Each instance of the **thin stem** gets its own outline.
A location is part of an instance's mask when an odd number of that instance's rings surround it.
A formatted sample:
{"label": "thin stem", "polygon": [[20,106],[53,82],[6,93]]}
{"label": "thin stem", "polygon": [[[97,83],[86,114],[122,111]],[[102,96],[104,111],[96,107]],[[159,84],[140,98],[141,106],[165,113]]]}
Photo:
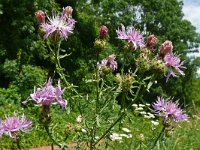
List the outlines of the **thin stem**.
{"label": "thin stem", "polygon": [[132,102],[133,103],[130,103],[127,107],[126,111],[123,112],[122,114],[121,112],[121,114],[116,121],[112,124],[111,125],[100,138],[96,141],[94,145],[98,144],[99,141],[105,137],[116,124],[126,115],[126,112],[132,105],[137,98],[138,100],[140,89],[141,91],[141,85],[142,87],[141,83],[138,88],[135,96]]}
{"label": "thin stem", "polygon": [[155,147],[159,139],[163,137],[165,131],[165,127],[164,125],[161,131],[156,139],[152,145],[150,149],[151,150]]}
{"label": "thin stem", "polygon": [[20,141],[18,136],[16,140],[17,148],[20,150],[21,150]]}
{"label": "thin stem", "polygon": [[[92,138],[90,144],[90,148],[93,149],[95,145],[96,144],[93,144],[95,139],[97,126],[97,118],[99,114],[99,72],[97,64],[96,67],[96,104],[95,108],[96,106],[95,113],[95,118],[96,116],[95,121],[93,125],[92,134]],[[96,65],[99,59],[99,55],[97,52],[96,57]]]}
{"label": "thin stem", "polygon": [[51,149],[54,150],[54,144],[52,142],[51,146]]}
{"label": "thin stem", "polygon": [[[63,149],[65,148],[62,148],[62,145],[56,141],[50,132],[48,126],[43,125],[45,126],[44,127],[48,135],[52,141],[53,143],[52,144],[54,143],[55,144],[61,148]],[[53,146],[54,145],[52,145],[52,146]]]}

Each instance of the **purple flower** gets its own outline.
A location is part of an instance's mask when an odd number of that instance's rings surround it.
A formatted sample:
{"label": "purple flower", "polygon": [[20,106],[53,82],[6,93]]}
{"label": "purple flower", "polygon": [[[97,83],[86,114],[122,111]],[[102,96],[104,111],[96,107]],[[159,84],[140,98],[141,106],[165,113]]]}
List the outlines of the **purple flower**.
{"label": "purple flower", "polygon": [[132,27],[127,28],[127,31],[125,28],[123,24],[121,30],[120,29],[116,30],[118,36],[117,38],[122,40],[126,40],[129,42],[127,43],[132,43],[135,49],[137,49],[138,45],[140,48],[145,46],[145,44],[143,36],[137,31]]}
{"label": "purple flower", "polygon": [[102,60],[100,64],[99,63],[97,64],[99,68],[99,69],[103,67],[107,67],[105,66],[109,67],[112,71],[115,71],[117,68],[117,62],[115,60],[115,55],[113,54],[111,55],[107,58]]}
{"label": "purple flower", "polygon": [[169,120],[174,120],[176,122],[184,121],[188,119],[188,115],[186,114],[185,113],[180,107],[179,109],[178,102],[173,103],[170,99],[171,98],[166,99],[166,100],[160,97],[157,97],[157,100],[154,104],[153,102],[152,108],[153,106],[153,111],[156,115],[161,116],[164,118],[164,122],[168,121]]}
{"label": "purple flower", "polygon": [[76,21],[71,17],[71,14],[66,14],[67,12],[70,13],[72,12],[67,11],[64,8],[62,14],[53,14],[52,18],[47,16],[48,20],[48,22],[44,23],[41,24],[41,30],[45,32],[44,39],[46,39],[50,36],[55,36],[55,35],[60,37],[61,38],[65,38],[63,39],[67,40],[69,33],[72,33],[74,29]]}
{"label": "purple flower", "polygon": [[24,132],[28,132],[30,130],[32,123],[31,121],[27,120],[25,115],[23,113],[21,120],[15,113],[13,117],[8,117],[3,121],[1,122],[0,129],[1,134],[5,134],[11,137],[11,138],[15,138],[16,134],[20,131]]}
{"label": "purple flower", "polygon": [[32,94],[30,94],[31,99],[35,101],[37,104],[41,105],[45,105],[58,104],[63,108],[65,108],[67,104],[67,102],[66,101],[62,99],[62,95],[64,91],[65,90],[62,90],[60,85],[60,81],[58,81],[58,85],[55,89],[52,85],[52,80],[50,77],[48,81],[46,84],[43,88],[36,88],[38,89],[33,91],[35,92]]}
{"label": "purple flower", "polygon": [[170,76],[177,77],[177,74],[184,75],[185,75],[183,71],[180,69],[187,68],[181,65],[183,65],[183,62],[181,62],[179,57],[177,57],[172,54],[169,53],[165,55],[164,58],[164,62],[168,68],[168,72],[166,76],[167,77],[167,81],[168,80]]}

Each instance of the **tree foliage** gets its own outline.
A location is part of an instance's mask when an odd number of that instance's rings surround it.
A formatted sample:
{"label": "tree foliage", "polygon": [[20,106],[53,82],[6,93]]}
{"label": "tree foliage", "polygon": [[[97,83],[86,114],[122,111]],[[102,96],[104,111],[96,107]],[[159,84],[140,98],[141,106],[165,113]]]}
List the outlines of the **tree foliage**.
{"label": "tree foliage", "polygon": [[[38,24],[33,14],[38,10],[44,10],[49,16],[52,10],[56,11],[60,8],[70,5],[74,8],[73,18],[77,20],[75,31],[65,43],[61,47],[66,51],[62,53],[72,53],[67,59],[62,61],[62,66],[64,66],[66,70],[65,72],[73,83],[77,85],[82,85],[82,90],[89,88],[83,84],[83,79],[90,75],[90,72],[94,69],[95,51],[93,50],[93,46],[99,27],[104,24],[109,28],[109,37],[107,37],[108,44],[106,46],[106,51],[102,53],[102,57],[107,55],[112,52],[118,54],[123,49],[116,49],[117,46],[121,46],[115,37],[116,37],[116,29],[122,24],[129,26],[133,26],[142,32],[146,35],[155,34],[160,40],[158,45],[164,42],[165,39],[172,40],[174,47],[174,52],[181,55],[182,59],[185,59],[186,73],[185,77],[180,78],[176,81],[172,79],[162,90],[161,85],[156,85],[153,90],[143,98],[151,97],[155,97],[158,93],[164,95],[170,95],[182,99],[187,102],[189,102],[191,98],[190,94],[192,93],[195,100],[199,96],[199,92],[193,92],[198,90],[199,80],[196,76],[196,70],[199,65],[199,61],[188,58],[187,54],[197,49],[200,41],[199,36],[190,22],[184,19],[182,10],[183,2],[176,0],[154,0],[150,1],[146,0],[77,0],[44,0],[22,1],[17,0],[11,1],[4,0],[0,2],[0,63],[1,61],[0,69],[3,70],[0,74],[1,79],[0,83],[1,87],[9,87],[12,82],[21,76],[25,65],[39,66],[50,73],[56,66],[49,65],[50,62],[48,49],[39,35]],[[160,78],[161,83],[165,85],[165,78]],[[17,64],[18,69],[12,67]],[[13,61],[12,65],[8,64]],[[158,47],[154,50],[157,51]],[[27,83],[23,81],[25,85]]]}

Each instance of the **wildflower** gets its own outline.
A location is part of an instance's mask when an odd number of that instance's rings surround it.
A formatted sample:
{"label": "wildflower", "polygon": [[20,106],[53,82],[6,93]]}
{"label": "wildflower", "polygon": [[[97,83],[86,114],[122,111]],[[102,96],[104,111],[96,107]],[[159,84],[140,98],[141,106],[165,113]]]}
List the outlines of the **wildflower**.
{"label": "wildflower", "polygon": [[117,140],[121,141],[122,139],[123,138],[119,135],[121,134],[113,133],[110,135],[111,140],[113,141]]}
{"label": "wildflower", "polygon": [[60,80],[58,81],[58,85],[55,89],[52,85],[52,80],[50,77],[48,81],[43,88],[36,88],[38,89],[33,91],[35,92],[32,94],[30,94],[31,99],[37,103],[38,104],[43,106],[44,105],[48,106],[52,104],[58,104],[63,108],[65,108],[67,104],[67,102],[66,101],[62,99],[62,95],[64,91],[63,89],[62,91],[60,84]]}
{"label": "wildflower", "polygon": [[157,121],[153,121],[152,119],[151,123],[155,126],[159,125],[159,122]]}
{"label": "wildflower", "polygon": [[128,133],[131,132],[130,129],[126,128],[122,128],[123,131]]}
{"label": "wildflower", "polygon": [[87,133],[87,131],[86,130],[82,128],[81,130],[83,133]]}
{"label": "wildflower", "polygon": [[154,102],[152,106],[154,110],[153,111],[156,115],[161,116],[164,118],[164,122],[166,122],[170,120],[174,120],[176,122],[184,121],[188,119],[188,115],[180,108],[179,107],[177,102],[175,103],[174,103],[169,99],[166,100],[160,97],[158,97],[156,102],[155,103]]}
{"label": "wildflower", "polygon": [[35,16],[38,22],[41,24],[45,23],[45,14],[42,10],[38,10],[35,14]]}
{"label": "wildflower", "polygon": [[72,14],[73,10],[71,6],[66,6],[68,7],[63,8],[63,15],[67,20],[67,18],[71,18],[72,16]]}
{"label": "wildflower", "polygon": [[134,110],[138,111],[143,110],[143,108],[141,107],[139,107]]}
{"label": "wildflower", "polygon": [[11,137],[11,138],[15,138],[19,132],[20,131],[24,132],[28,132],[30,130],[32,123],[31,121],[27,120],[25,115],[23,113],[21,120],[16,114],[12,117],[8,117],[3,121],[2,121],[0,126],[1,134],[3,134],[3,133]]}
{"label": "wildflower", "polygon": [[166,74],[167,80],[168,80],[170,76],[177,77],[177,74],[184,75],[185,75],[183,71],[180,69],[185,68],[187,67],[182,66],[183,64],[183,62],[181,62],[179,57],[177,57],[172,54],[168,54],[170,53],[166,54],[164,58],[164,62],[166,65],[168,69],[168,71],[167,76]]}
{"label": "wildflower", "polygon": [[168,41],[166,41],[160,46],[159,51],[159,56],[163,57],[167,54],[172,54],[173,47],[172,42],[167,40]]}
{"label": "wildflower", "polygon": [[117,62],[115,60],[115,55],[113,54],[111,55],[107,58],[102,60],[100,65],[99,62],[97,65],[99,68],[100,69],[104,68],[102,67],[107,67],[113,71],[115,71],[117,68]]}
{"label": "wildflower", "polygon": [[132,138],[132,134],[127,134],[129,135],[125,134],[119,134],[120,137]]}
{"label": "wildflower", "polygon": [[153,35],[149,35],[147,38],[147,47],[152,47],[156,44],[158,43],[158,39],[154,36],[156,35],[151,34]]}
{"label": "wildflower", "polygon": [[100,32],[100,37],[99,35],[100,40],[102,40],[106,37],[108,30],[108,28],[107,27],[103,25],[102,27],[101,25]]}
{"label": "wildflower", "polygon": [[127,40],[129,44],[130,43],[134,45],[133,46],[136,50],[138,46],[141,48],[145,46],[144,39],[142,35],[132,27],[127,28],[127,31],[124,26],[123,24],[120,31],[120,29],[116,30],[118,37],[116,38],[123,40]]}
{"label": "wildflower", "polygon": [[71,33],[72,33],[74,29],[76,21],[71,17],[71,10],[67,9],[63,9],[63,12],[60,14],[53,14],[52,18],[47,16],[48,20],[48,22],[41,24],[41,30],[45,32],[44,39],[46,39],[51,36],[55,37],[64,38],[66,41],[70,32]]}
{"label": "wildflower", "polygon": [[78,123],[81,123],[82,120],[82,116],[80,114],[76,119],[77,124]]}

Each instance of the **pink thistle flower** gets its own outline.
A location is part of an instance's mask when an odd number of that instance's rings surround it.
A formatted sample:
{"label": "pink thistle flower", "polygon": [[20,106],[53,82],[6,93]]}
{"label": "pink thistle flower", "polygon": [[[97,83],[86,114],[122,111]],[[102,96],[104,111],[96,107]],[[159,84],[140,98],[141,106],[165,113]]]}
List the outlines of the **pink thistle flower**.
{"label": "pink thistle flower", "polygon": [[117,38],[123,40],[127,40],[129,44],[130,43],[133,44],[133,45],[136,50],[138,46],[141,48],[145,46],[145,44],[143,36],[136,30],[132,27],[130,27],[126,29],[123,24],[121,28],[121,29],[116,30],[116,32],[118,36]]}
{"label": "pink thistle flower", "polygon": [[59,104],[62,108],[66,108],[67,103],[66,101],[62,99],[62,95],[64,91],[65,90],[62,90],[60,85],[60,81],[58,81],[58,85],[55,89],[52,85],[52,80],[50,77],[48,81],[46,84],[43,88],[36,88],[38,89],[33,91],[35,92],[32,94],[30,94],[31,99],[36,102],[36,103],[40,105],[44,105]]}
{"label": "pink thistle flower", "polygon": [[1,122],[0,129],[2,133],[1,134],[3,133],[11,137],[11,138],[15,138],[16,136],[19,132],[20,131],[24,132],[28,132],[30,130],[32,123],[31,121],[27,120],[25,115],[23,113],[21,120],[15,113],[13,117],[8,117],[3,121]]}
{"label": "pink thistle flower", "polygon": [[168,72],[166,76],[167,77],[167,81],[168,80],[170,76],[177,77],[177,74],[184,75],[185,75],[183,71],[180,69],[187,68],[183,66],[183,62],[181,62],[179,57],[177,57],[172,54],[169,53],[165,55],[164,58],[164,62],[168,68]]}
{"label": "pink thistle flower", "polygon": [[99,63],[97,64],[99,68],[99,69],[106,66],[108,67],[113,71],[115,71],[117,68],[117,62],[115,60],[115,55],[113,54],[111,55],[107,58],[102,60],[100,64]]}
{"label": "pink thistle flower", "polygon": [[108,30],[108,28],[107,27],[103,25],[102,27],[101,25],[100,32],[100,37],[99,35],[100,40],[102,40],[106,37]]}
{"label": "pink thistle flower", "polygon": [[50,36],[55,36],[55,35],[66,40],[67,40],[69,34],[74,32],[73,31],[75,26],[75,22],[76,22],[71,16],[71,14],[65,14],[70,12],[67,11],[71,11],[68,9],[64,9],[62,13],[63,14],[53,14],[52,18],[47,16],[48,20],[48,22],[41,24],[41,30],[45,32],[44,39],[46,39]]}
{"label": "pink thistle flower", "polygon": [[157,101],[155,103],[154,102],[152,106],[153,108],[153,112],[158,116],[162,116],[164,118],[164,122],[168,121],[169,120],[174,120],[175,122],[179,122],[187,120],[189,118],[187,114],[185,114],[185,113],[180,107],[179,109],[178,102],[173,103],[170,99],[171,98],[166,99],[166,100],[160,97],[157,97]]}

